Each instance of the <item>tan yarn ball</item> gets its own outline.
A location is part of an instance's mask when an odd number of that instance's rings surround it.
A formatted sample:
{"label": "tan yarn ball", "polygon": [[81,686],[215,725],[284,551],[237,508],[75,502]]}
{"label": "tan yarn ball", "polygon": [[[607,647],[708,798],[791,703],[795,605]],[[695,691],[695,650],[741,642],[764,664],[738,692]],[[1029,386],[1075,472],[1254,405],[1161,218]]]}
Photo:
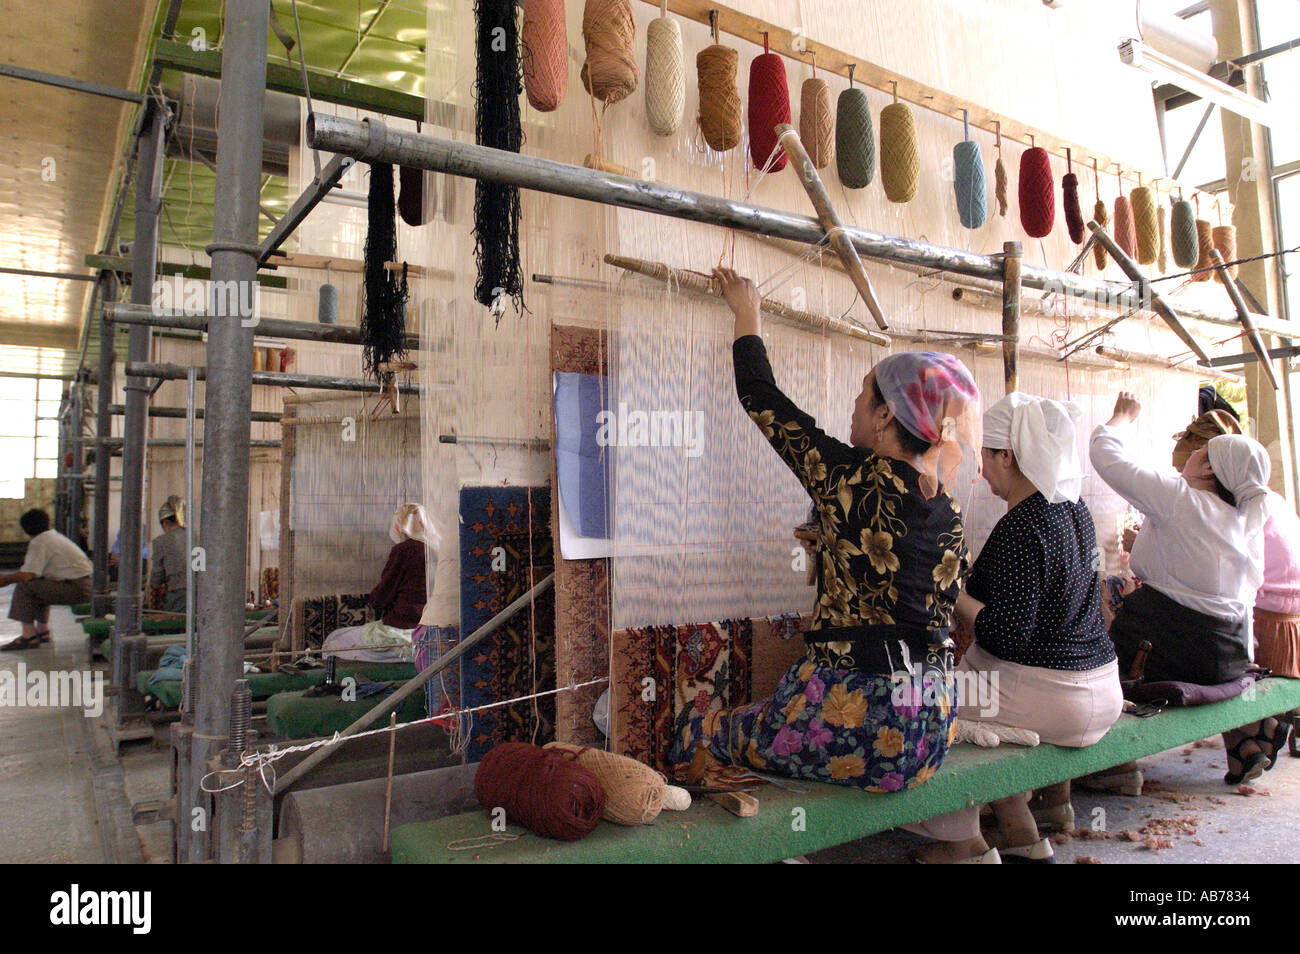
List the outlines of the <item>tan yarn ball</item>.
{"label": "tan yarn ball", "polygon": [[527,0],[520,34],[522,70],[528,101],[533,108],[541,112],[551,112],[558,108],[565,96],[569,72],[567,31],[565,21],[563,0]]}
{"label": "tan yarn ball", "polygon": [[1158,257],[1160,244],[1155,202],[1150,189],[1146,187],[1139,187],[1132,190],[1130,199],[1136,236],[1136,256],[1139,264],[1147,265],[1155,263]]}
{"label": "tan yarn ball", "polygon": [[1192,278],[1193,281],[1208,281],[1213,277],[1213,273],[1210,252],[1214,247],[1212,225],[1208,220],[1197,219],[1195,223],[1196,227],[1199,251],[1198,258]]}
{"label": "tan yarn ball", "polygon": [[[1225,262],[1232,262],[1237,258],[1236,229],[1231,225],[1217,226],[1212,228],[1212,243],[1214,248],[1218,250]],[[1230,278],[1237,278],[1239,267],[1236,265],[1229,265],[1226,269]],[[1216,271],[1215,275],[1216,279],[1223,283]]]}
{"label": "tan yarn ball", "polygon": [[834,154],[834,114],[831,104],[829,85],[824,80],[814,77],[804,81],[801,87],[801,102],[799,131],[801,140],[814,167],[818,169],[824,168],[832,161]]}
{"label": "tan yarn ball", "polygon": [[910,202],[915,196],[919,185],[920,159],[914,119],[911,109],[903,102],[889,104],[881,111],[880,124],[880,147],[881,181],[887,197],[891,202],[902,203]]}
{"label": "tan yarn ball", "polygon": [[670,136],[679,129],[684,109],[685,95],[684,61],[680,25],[672,17],[658,17],[649,23],[647,35],[646,76],[645,88],[647,117],[652,131],[658,136]]}
{"label": "tan yarn ball", "polygon": [[[1105,228],[1109,222],[1109,216],[1105,203],[1099,199],[1095,204],[1093,219],[1099,226]],[[1095,263],[1098,269],[1105,269],[1107,262],[1107,254],[1105,248],[1100,242],[1096,242],[1093,247]]]}
{"label": "tan yarn ball", "polygon": [[584,86],[591,95],[607,105],[618,103],[632,94],[638,86],[640,77],[635,48],[635,25],[630,0],[587,0],[583,20],[583,35],[588,59],[580,71]]}
{"label": "tan yarn ball", "polygon": [[631,826],[645,824],[656,819],[663,807],[666,784],[663,777],[653,769],[633,759],[598,749],[555,742],[551,742],[544,747],[575,754],[578,763],[597,777],[605,792],[605,803],[602,818],[619,824]]}
{"label": "tan yarn ball", "polygon": [[699,86],[699,124],[706,142],[713,151],[724,152],[736,147],[741,140],[743,111],[736,81],[739,51],[716,43],[700,51],[696,60]]}

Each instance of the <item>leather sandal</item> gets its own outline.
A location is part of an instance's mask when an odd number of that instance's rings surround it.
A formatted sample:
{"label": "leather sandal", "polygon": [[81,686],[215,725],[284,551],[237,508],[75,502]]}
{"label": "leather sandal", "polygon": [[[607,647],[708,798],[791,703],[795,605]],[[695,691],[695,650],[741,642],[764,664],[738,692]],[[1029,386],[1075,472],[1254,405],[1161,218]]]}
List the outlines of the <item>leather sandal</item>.
{"label": "leather sandal", "polygon": [[1238,785],[1259,777],[1271,765],[1272,761],[1262,750],[1247,756],[1241,756],[1241,748],[1248,742],[1258,742],[1257,737],[1249,737],[1240,741],[1226,753],[1230,765],[1233,760],[1242,766],[1241,771],[1235,773],[1230,771],[1224,775],[1224,782],[1229,785]]}
{"label": "leather sandal", "polygon": [[1049,839],[1043,838],[1033,844],[1024,846],[1004,846],[999,850],[1004,863],[1035,864],[1055,864],[1054,850]]}
{"label": "leather sandal", "polygon": [[20,637],[10,642],[1,648],[6,651],[15,651],[33,649],[41,646],[41,640],[39,635],[34,634],[26,637]]}

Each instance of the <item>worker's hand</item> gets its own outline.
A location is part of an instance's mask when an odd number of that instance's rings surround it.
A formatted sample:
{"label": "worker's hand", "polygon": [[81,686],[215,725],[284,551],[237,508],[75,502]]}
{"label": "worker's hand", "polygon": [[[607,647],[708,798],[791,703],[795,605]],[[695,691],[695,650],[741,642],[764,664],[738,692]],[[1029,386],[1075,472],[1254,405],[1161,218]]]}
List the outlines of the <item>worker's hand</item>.
{"label": "worker's hand", "polygon": [[801,545],[808,554],[815,556],[819,548],[818,535],[815,529],[810,524],[801,524],[794,529],[793,534],[795,538],[799,540]]}
{"label": "worker's hand", "polygon": [[1122,536],[1122,547],[1125,552],[1131,553],[1139,530],[1139,528],[1127,526],[1123,529]]}
{"label": "worker's hand", "polygon": [[719,282],[723,296],[735,316],[734,334],[736,338],[761,333],[760,303],[762,298],[752,280],[742,277],[732,269],[719,267],[713,270],[713,277]]}
{"label": "worker's hand", "polygon": [[1130,391],[1120,391],[1118,395],[1112,416],[1108,424],[1112,426],[1133,422],[1137,420],[1141,411],[1141,405],[1136,395]]}

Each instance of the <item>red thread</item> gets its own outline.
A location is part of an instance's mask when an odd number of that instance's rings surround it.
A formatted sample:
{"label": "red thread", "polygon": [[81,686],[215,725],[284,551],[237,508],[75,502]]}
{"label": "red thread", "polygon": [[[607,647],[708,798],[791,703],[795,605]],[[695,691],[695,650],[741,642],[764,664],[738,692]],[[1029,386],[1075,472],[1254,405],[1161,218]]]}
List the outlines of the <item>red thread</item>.
{"label": "red thread", "polygon": [[[779,124],[791,124],[791,111],[787,78],[783,59],[778,54],[764,53],[755,57],[751,64],[748,97],[748,110],[750,157],[755,168],[762,170],[778,143],[775,127]],[[777,157],[769,171],[776,172],[786,168],[787,156],[781,148]]]}
{"label": "red thread", "polygon": [[1041,238],[1050,234],[1054,223],[1055,209],[1054,187],[1049,155],[1043,147],[1031,147],[1021,155],[1018,188],[1019,211],[1022,225],[1030,237]]}
{"label": "red thread", "polygon": [[605,793],[597,777],[579,764],[573,754],[519,742],[506,742],[494,747],[483,757],[475,777],[475,796],[486,810],[505,809],[507,823],[517,823],[542,836],[565,841],[576,841],[596,829],[604,808]]}

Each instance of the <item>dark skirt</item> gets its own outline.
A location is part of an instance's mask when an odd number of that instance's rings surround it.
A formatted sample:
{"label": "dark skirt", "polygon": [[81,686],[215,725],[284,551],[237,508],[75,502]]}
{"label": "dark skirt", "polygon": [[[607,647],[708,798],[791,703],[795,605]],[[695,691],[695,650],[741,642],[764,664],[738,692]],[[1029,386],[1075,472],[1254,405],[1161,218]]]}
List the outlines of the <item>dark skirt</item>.
{"label": "dark skirt", "polygon": [[1147,681],[1177,681],[1214,686],[1239,678],[1246,670],[1248,663],[1245,620],[1229,621],[1198,612],[1178,603],[1149,585],[1143,585],[1124,599],[1111,626],[1110,635],[1115,645],[1122,679],[1127,679],[1140,642],[1145,640],[1153,644],[1145,665],[1144,676]]}

